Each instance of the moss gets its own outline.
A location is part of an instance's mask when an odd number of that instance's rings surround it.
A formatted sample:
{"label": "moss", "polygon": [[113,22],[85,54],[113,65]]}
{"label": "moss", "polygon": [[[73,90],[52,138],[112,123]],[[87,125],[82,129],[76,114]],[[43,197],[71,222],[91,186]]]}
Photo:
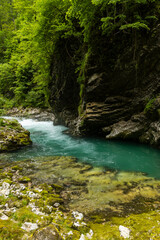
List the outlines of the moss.
{"label": "moss", "polygon": [[120,225],[124,226],[130,229],[131,230],[130,235],[130,239],[139,239],[141,240],[148,239],[148,240],[152,238],[155,239],[159,239],[160,225],[160,213],[157,211],[151,211],[151,212],[139,214],[131,214],[130,216],[122,218],[118,217],[114,217],[109,221],[102,224],[95,223],[91,222],[90,225],[91,229],[93,230],[94,234],[93,240],[116,239],[124,239],[120,236],[119,227]]}
{"label": "moss", "polygon": [[26,207],[24,207],[19,209],[14,213],[13,212],[12,218],[17,221],[21,223],[26,222],[37,222],[35,221],[41,219],[39,218],[41,217],[32,212],[30,208]]}
{"label": "moss", "polygon": [[13,166],[11,169],[16,171],[19,170],[21,172],[23,170],[20,166],[16,165],[17,166]]}
{"label": "moss", "polygon": [[62,191],[63,189],[63,187],[59,185],[55,184],[52,184],[52,186],[56,191],[58,193]]}
{"label": "moss", "polygon": [[48,195],[48,191],[47,190],[43,190],[41,193],[41,195]]}
{"label": "moss", "polygon": [[50,197],[46,200],[46,204],[49,205],[53,206],[55,203],[63,203],[63,199],[62,198]]}
{"label": "moss", "polygon": [[31,182],[31,179],[25,176],[22,177],[17,180],[21,183],[26,183]]}
{"label": "moss", "polygon": [[0,205],[6,205],[4,204],[8,201],[7,200],[4,196],[0,196]]}
{"label": "moss", "polygon": [[3,118],[0,118],[0,126],[3,127],[5,126],[5,122]]}
{"label": "moss", "polygon": [[20,228],[18,224],[10,220],[4,221],[5,220],[0,220],[0,240],[14,240],[12,239],[22,240],[23,234],[24,236],[24,231]]}
{"label": "moss", "polygon": [[34,201],[35,205],[36,206],[40,208],[44,207],[45,203],[46,202],[42,199],[37,199]]}
{"label": "moss", "polygon": [[6,179],[2,182],[5,182],[11,184],[13,183],[13,181],[9,179]]}
{"label": "moss", "polygon": [[16,150],[22,146],[31,145],[32,142],[31,141],[29,132],[22,127],[18,122],[19,121],[12,119],[14,120],[2,119],[1,117],[0,122],[0,135],[1,141],[0,148],[0,152],[5,151],[11,151]]}
{"label": "moss", "polygon": [[4,173],[0,173],[0,179],[5,179],[6,177],[6,181],[8,179],[8,175],[10,175],[6,172],[2,172]]}
{"label": "moss", "polygon": [[146,113],[151,110],[154,102],[156,98],[153,98],[149,100],[146,105],[144,111],[144,113]]}
{"label": "moss", "polygon": [[45,183],[42,184],[41,183],[39,187],[45,191],[49,192],[47,193],[52,193],[53,191],[53,187],[52,186]]}

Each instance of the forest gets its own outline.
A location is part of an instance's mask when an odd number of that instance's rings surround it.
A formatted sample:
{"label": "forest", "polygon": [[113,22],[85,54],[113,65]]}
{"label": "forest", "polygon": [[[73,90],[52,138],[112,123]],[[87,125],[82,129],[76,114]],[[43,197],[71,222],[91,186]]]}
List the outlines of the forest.
{"label": "forest", "polygon": [[72,70],[75,74],[75,82],[79,84],[79,98],[81,98],[84,88],[86,75],[90,68],[98,64],[98,69],[103,69],[105,65],[110,65],[111,69],[116,57],[116,51],[121,52],[121,49],[128,44],[133,46],[133,59],[136,59],[136,44],[141,36],[147,38],[153,28],[158,25],[160,13],[160,4],[159,0],[0,0],[0,102],[1,108],[10,108],[19,106],[28,107],[37,107],[46,108],[50,106],[50,89],[51,83],[58,80],[59,76],[53,72],[55,62],[54,59],[61,55],[65,59],[62,53],[64,48],[70,59],[70,64],[68,68]]}

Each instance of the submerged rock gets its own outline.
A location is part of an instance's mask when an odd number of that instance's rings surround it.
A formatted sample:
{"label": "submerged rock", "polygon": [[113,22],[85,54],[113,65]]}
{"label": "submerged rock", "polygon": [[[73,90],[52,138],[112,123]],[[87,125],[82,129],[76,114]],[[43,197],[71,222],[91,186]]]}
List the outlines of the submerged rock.
{"label": "submerged rock", "polygon": [[14,119],[12,120],[11,120],[0,118],[0,153],[3,152],[7,152],[19,149],[20,147],[27,146],[32,144],[32,142],[30,138],[30,133],[22,127],[18,121]]}

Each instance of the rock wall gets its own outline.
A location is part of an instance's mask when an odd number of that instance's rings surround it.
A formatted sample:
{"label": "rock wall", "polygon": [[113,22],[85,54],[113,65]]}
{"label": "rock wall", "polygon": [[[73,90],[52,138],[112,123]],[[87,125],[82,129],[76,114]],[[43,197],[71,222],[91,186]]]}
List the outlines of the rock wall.
{"label": "rock wall", "polygon": [[63,124],[69,126],[72,122],[72,120],[76,118],[78,116],[78,112],[79,92],[79,85],[77,82],[77,77],[75,71],[75,67],[73,62],[72,49],[77,44],[65,42],[64,40],[59,42],[59,46],[56,48],[60,50],[59,51],[55,53],[54,57],[52,60],[51,72],[50,91],[51,92],[50,101],[51,106],[52,106],[55,117],[54,122],[55,125],[59,124]]}
{"label": "rock wall", "polygon": [[104,136],[108,139],[128,139],[142,142],[143,143],[148,143],[152,145],[160,146],[160,97],[159,99],[160,88],[160,25],[155,29],[154,29],[149,38],[145,40],[140,38],[139,41],[136,52],[136,56],[133,60],[133,55],[135,50],[130,47],[123,49],[122,53],[118,55],[114,67],[109,71],[106,66],[106,71],[99,73],[95,73],[88,77],[86,81],[86,85],[83,103],[83,115],[80,116],[76,129],[77,133],[84,135],[86,134],[91,135],[99,135]]}
{"label": "rock wall", "polygon": [[80,101],[78,92],[79,88],[76,83],[76,76],[74,67],[68,57],[63,51],[63,62],[62,56],[58,59],[61,61],[54,66],[62,66],[58,69],[53,71],[53,79],[56,74],[59,76],[52,86],[52,101],[56,117],[55,123],[61,123],[71,127],[72,134],[81,135],[97,135],[106,137],[108,139],[128,139],[159,146],[160,142],[159,136],[160,134],[159,122],[160,116],[160,100],[159,96],[160,90],[160,24],[147,35],[139,35],[136,40],[132,39],[130,40],[124,35],[120,36],[120,39],[116,39],[108,45],[107,49],[103,51],[105,39],[102,40],[101,52],[95,51],[91,58],[86,75],[85,83],[85,87],[81,101],[81,113],[77,118],[77,111]]}

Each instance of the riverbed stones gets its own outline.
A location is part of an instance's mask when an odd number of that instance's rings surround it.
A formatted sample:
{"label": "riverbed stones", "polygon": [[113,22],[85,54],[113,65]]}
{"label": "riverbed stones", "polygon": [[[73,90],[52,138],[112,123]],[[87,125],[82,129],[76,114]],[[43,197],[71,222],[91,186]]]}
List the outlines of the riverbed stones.
{"label": "riverbed stones", "polygon": [[32,144],[32,142],[30,138],[30,134],[29,131],[25,130],[18,122],[18,121],[14,119],[10,120],[8,119],[0,118],[0,153],[3,152],[7,152],[16,150],[22,147],[27,146]]}
{"label": "riverbed stones", "polygon": [[[117,239],[124,238],[124,229],[118,229],[122,226],[130,230],[129,235],[130,239],[148,239],[153,236],[158,240],[160,229],[160,215],[159,211],[160,203],[160,181],[140,173],[122,172],[110,171],[109,169],[97,168],[91,168],[87,165],[79,162],[73,157],[41,157],[16,163],[16,165],[12,162],[10,165],[3,163],[3,169],[0,170],[0,188],[9,190],[11,194],[4,194],[0,196],[0,235],[3,239],[28,240],[55,239],[64,239],[68,240],[91,239],[96,240]],[[22,184],[17,180],[23,176],[30,178],[30,184],[26,182]],[[63,186],[58,188],[59,192],[57,194],[57,186]],[[55,205],[57,199],[62,199]],[[20,167],[21,171],[14,171]],[[50,199],[54,199],[53,203]],[[6,176],[2,179],[1,176]]]}

